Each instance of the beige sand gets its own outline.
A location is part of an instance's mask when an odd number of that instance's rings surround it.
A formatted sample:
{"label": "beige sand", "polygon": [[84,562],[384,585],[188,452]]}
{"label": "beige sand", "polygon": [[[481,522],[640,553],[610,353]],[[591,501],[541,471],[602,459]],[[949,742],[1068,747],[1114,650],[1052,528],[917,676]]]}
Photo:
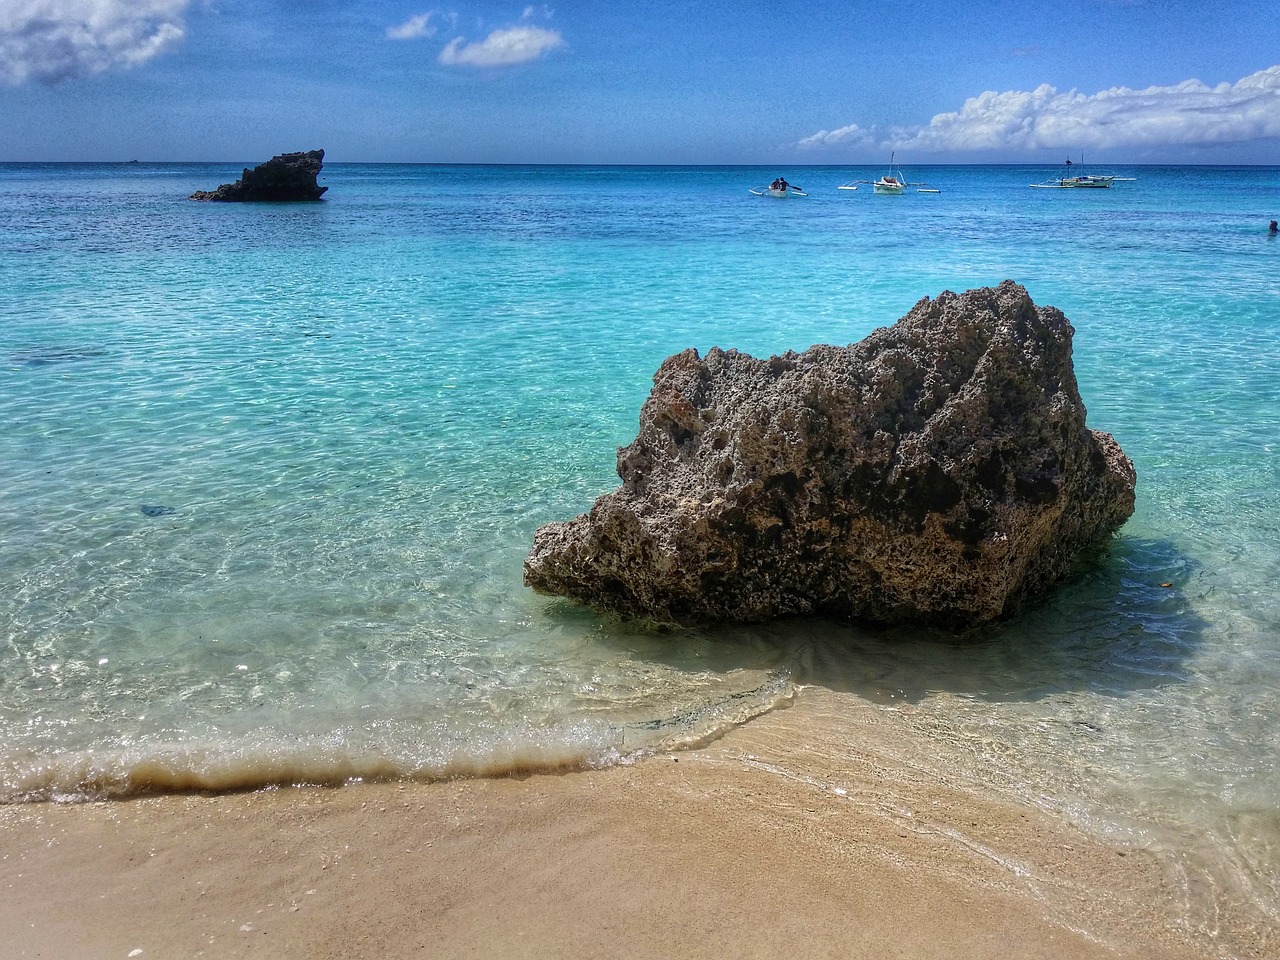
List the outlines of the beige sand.
{"label": "beige sand", "polygon": [[1267,930],[1192,931],[1179,924],[1181,895],[1152,854],[1106,846],[1036,809],[937,781],[895,753],[882,714],[825,690],[806,690],[792,707],[763,717],[706,747],[611,769],[513,779],[289,789],[219,796],[165,796],[107,803],[0,807],[0,958],[213,958],[634,957],[1045,958],[1267,956]]}

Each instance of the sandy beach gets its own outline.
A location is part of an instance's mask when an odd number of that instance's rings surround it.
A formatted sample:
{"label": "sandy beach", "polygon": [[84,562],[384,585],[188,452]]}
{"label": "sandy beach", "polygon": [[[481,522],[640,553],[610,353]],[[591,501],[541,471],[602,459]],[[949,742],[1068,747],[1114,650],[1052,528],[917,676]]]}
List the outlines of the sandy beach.
{"label": "sandy beach", "polygon": [[0,810],[0,955],[6,958],[251,957],[295,958],[524,957],[1155,957],[1267,956],[1275,940],[1222,909],[1215,930],[1193,929],[1180,920],[1185,894],[1154,852],[1109,846],[1034,807],[987,797],[909,761],[884,713],[845,695],[808,687],[792,703],[707,745],[607,769],[490,780],[352,785],[338,789],[295,787],[240,794],[157,796],[103,803],[11,805]]}

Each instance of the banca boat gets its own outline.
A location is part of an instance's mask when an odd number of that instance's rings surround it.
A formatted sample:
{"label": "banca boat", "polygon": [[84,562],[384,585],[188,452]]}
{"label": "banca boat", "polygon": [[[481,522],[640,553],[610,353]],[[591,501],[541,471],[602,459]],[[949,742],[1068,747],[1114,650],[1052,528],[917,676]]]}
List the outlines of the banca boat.
{"label": "banca boat", "polygon": [[909,183],[906,179],[900,166],[896,162],[896,152],[892,153],[889,171],[876,180],[856,180],[840,185],[837,189],[846,190],[857,190],[860,185],[870,183],[873,187],[873,193],[879,195],[902,195],[908,186],[913,186],[917,188],[916,192],[931,193],[940,193],[937,189],[928,188],[922,183]]}
{"label": "banca boat", "polygon": [[1109,174],[1077,173],[1072,172],[1073,162],[1068,158],[1065,162],[1065,171],[1063,175],[1043,182],[1029,185],[1034,188],[1067,189],[1106,189],[1111,187],[1114,182],[1132,181],[1137,178],[1121,177]]}

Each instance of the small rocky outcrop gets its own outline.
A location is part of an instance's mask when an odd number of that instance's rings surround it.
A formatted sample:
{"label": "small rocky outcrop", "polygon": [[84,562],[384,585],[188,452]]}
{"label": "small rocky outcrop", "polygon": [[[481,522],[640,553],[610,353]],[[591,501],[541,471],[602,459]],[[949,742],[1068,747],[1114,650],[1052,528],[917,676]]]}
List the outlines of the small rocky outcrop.
{"label": "small rocky outcrop", "polygon": [[329,187],[317,185],[317,177],[322,167],[324,150],[280,154],[252,169],[245,168],[241,179],[231,184],[222,184],[214,191],[197,191],[191,195],[190,200],[221,202],[292,201],[319,200]]}
{"label": "small rocky outcrop", "polygon": [[747,621],[808,614],[880,623],[912,622],[960,628],[1007,616],[1066,576],[1082,554],[1106,542],[1133,512],[1136,478],[1133,465],[1110,435],[1088,429],[1071,359],[1073,329],[1059,309],[1035,306],[1024,288],[1007,280],[999,286],[921,300],[902,320],[851,346],[818,346],[761,360],[732,350],[686,351],[664,361],[641,413],[638,437],[617,453],[621,488],[598,499],[588,514],[539,528],[524,568],[525,583],[539,592],[565,596],[604,611],[671,624]]}

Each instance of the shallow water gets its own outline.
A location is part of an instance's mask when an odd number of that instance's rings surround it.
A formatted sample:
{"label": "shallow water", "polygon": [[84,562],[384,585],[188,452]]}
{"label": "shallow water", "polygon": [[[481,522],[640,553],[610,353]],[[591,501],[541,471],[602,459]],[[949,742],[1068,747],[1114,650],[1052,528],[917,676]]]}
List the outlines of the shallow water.
{"label": "shallow water", "polygon": [[[1280,242],[1265,233],[1280,195],[1280,168],[1127,168],[1137,180],[1106,191],[1030,191],[1049,171],[1031,167],[937,167],[906,171],[942,192],[885,198],[835,187],[872,169],[327,166],[325,202],[282,206],[192,204],[184,197],[239,176],[239,165],[0,165],[0,660],[0,799],[11,800],[393,776],[434,777],[613,762],[634,752],[696,741],[773,705],[797,684],[823,684],[880,704],[919,728],[922,746],[1015,797],[1050,807],[1116,837],[1182,850],[1189,883],[1226,883],[1277,920],[1280,831],[1280,599]],[[633,439],[638,411],[662,358],[687,347],[733,346],[758,355],[857,340],[943,290],[995,284],[1008,277],[1066,313],[1076,328],[1075,363],[1091,426],[1114,433],[1139,469],[1138,509],[1103,564],[1023,618],[964,639],[801,622],[655,636],[524,590],[520,566],[538,524],[575,515],[616,484],[614,448]],[[811,196],[776,202],[747,192],[782,171]]]}

